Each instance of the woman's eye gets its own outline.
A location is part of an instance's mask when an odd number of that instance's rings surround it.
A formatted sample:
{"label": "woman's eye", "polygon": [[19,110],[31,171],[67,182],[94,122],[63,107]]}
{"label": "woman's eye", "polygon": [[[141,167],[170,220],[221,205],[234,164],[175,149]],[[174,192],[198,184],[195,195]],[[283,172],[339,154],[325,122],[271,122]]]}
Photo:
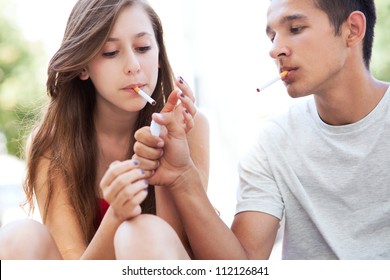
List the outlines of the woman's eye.
{"label": "woman's eye", "polygon": [[117,51],[114,51],[110,52],[105,52],[104,51],[103,56],[108,57],[113,57],[119,52]]}
{"label": "woman's eye", "polygon": [[144,53],[150,50],[151,50],[151,46],[142,46],[144,47],[140,47],[136,48],[137,51],[141,53]]}

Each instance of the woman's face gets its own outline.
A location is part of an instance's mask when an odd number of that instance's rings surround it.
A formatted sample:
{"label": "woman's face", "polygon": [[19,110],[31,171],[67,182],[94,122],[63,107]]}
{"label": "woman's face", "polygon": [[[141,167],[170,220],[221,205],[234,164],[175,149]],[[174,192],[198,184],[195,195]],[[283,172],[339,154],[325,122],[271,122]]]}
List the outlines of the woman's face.
{"label": "woman's face", "polygon": [[86,69],[81,75],[81,79],[91,79],[96,89],[98,106],[102,104],[128,112],[138,112],[146,105],[146,101],[134,91],[134,87],[139,87],[148,94],[151,95],[155,89],[158,77],[159,57],[159,51],[152,24],[147,14],[142,7],[137,5],[124,8],[119,15],[106,43],[98,55],[88,64]]}

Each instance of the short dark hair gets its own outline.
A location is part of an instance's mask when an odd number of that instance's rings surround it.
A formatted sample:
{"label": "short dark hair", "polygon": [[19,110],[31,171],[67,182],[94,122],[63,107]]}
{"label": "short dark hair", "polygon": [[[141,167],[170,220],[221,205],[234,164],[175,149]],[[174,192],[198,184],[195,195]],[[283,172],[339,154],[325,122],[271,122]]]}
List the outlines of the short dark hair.
{"label": "short dark hair", "polygon": [[347,19],[352,12],[356,11],[360,11],[365,15],[366,19],[366,32],[363,43],[363,57],[366,68],[369,69],[370,62],[372,53],[372,49],[374,37],[374,29],[376,22],[376,11],[375,7],[374,0],[313,0],[316,6],[327,14],[331,24],[335,29],[335,34],[340,34],[340,30],[341,26]]}

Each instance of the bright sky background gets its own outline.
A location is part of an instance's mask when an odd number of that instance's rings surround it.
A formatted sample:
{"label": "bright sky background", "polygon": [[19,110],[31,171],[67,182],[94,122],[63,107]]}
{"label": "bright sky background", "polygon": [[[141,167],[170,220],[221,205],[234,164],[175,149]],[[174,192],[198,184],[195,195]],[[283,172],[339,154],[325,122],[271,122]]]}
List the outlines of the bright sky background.
{"label": "bright sky background", "polygon": [[[250,0],[235,1],[227,0],[150,0],[150,2],[160,16],[163,23],[167,47],[175,73],[182,76],[192,87],[196,93],[198,106],[209,118],[211,129],[211,162],[209,196],[214,206],[220,210],[222,218],[230,226],[234,214],[236,197],[237,179],[236,167],[239,156],[255,137],[256,127],[260,119],[267,115],[280,111],[291,103],[282,84],[278,83],[260,94],[255,91],[257,87],[277,75],[278,71],[268,54],[269,43],[265,33],[265,19],[268,1]],[[76,0],[57,1],[49,0],[12,0],[15,7],[14,15],[29,40],[43,42],[48,55],[47,61],[52,56],[60,44],[68,16]]]}

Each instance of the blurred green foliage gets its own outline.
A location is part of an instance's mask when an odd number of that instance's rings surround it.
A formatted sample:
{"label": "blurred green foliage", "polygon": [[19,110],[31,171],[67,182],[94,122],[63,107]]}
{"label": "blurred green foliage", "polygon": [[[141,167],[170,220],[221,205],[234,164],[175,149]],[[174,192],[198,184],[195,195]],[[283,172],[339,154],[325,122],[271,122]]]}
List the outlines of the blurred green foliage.
{"label": "blurred green foliage", "polygon": [[390,52],[389,54],[390,46],[390,0],[374,0],[377,8],[377,24],[375,32],[375,36],[371,69],[374,76],[381,80],[390,81]]}
{"label": "blurred green foliage", "polygon": [[[40,107],[46,101],[45,86],[45,54],[41,45],[25,40],[21,32],[12,18],[7,7],[8,0],[0,0],[0,132],[4,133],[7,139],[7,148],[9,153],[20,157],[22,154],[25,136],[30,132],[32,123],[37,115]],[[390,56],[388,51],[390,47],[390,2],[387,0],[375,0],[378,13],[378,17],[371,68],[375,77],[382,80],[390,81]]]}
{"label": "blurred green foliage", "polygon": [[10,17],[10,10],[6,0],[0,0],[0,132],[5,134],[7,141],[7,149],[9,153],[20,157],[23,150],[25,136],[31,129],[30,124],[36,114],[37,110],[43,103],[45,95],[44,80],[42,66],[45,56],[42,46],[37,43],[30,42],[24,39],[20,30],[16,24]]}

